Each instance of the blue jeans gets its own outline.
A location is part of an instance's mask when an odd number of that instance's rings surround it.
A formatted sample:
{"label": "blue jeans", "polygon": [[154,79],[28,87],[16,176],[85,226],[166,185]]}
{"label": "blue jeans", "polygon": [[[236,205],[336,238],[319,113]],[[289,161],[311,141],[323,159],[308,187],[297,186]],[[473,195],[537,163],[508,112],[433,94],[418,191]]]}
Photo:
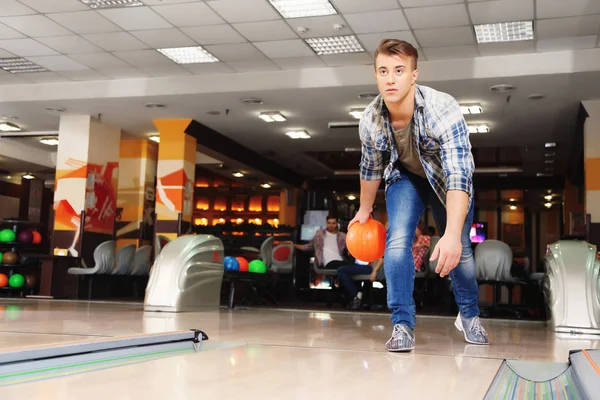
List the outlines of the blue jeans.
{"label": "blue jeans", "polygon": [[[388,215],[388,225],[384,263],[388,292],[388,306],[392,313],[391,319],[394,324],[405,324],[414,329],[416,319],[415,315],[416,311],[413,295],[415,270],[412,252],[412,246],[417,225],[427,206],[431,206],[434,218],[441,237],[445,231],[446,223],[446,210],[436,195],[427,179],[401,169],[401,178],[389,185],[386,191],[386,204]],[[471,246],[470,234],[473,218],[473,205],[472,203],[466,217],[461,236],[462,253],[459,265],[450,272],[453,290],[462,317],[470,318],[479,315],[478,298],[475,263]]]}
{"label": "blue jeans", "polygon": [[351,298],[355,298],[358,294],[358,290],[357,283],[351,279],[353,275],[360,275],[371,274],[373,268],[368,265],[351,264],[341,267],[337,269],[337,274],[339,278],[341,284],[343,288],[347,291]]}

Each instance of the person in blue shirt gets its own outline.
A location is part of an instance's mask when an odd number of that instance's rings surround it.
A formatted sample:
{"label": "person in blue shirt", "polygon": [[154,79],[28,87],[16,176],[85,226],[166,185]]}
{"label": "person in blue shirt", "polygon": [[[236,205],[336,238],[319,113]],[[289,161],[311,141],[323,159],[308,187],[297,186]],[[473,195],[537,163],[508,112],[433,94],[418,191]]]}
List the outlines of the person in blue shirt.
{"label": "person in blue shirt", "polygon": [[359,124],[359,134],[361,142],[360,183],[360,207],[350,224],[367,222],[371,215],[376,194],[382,178],[385,182],[388,223],[385,256],[385,272],[388,290],[388,306],[392,312],[393,333],[386,345],[388,351],[412,351],[415,346],[415,306],[413,295],[415,269],[411,249],[417,225],[427,206],[431,206],[441,238],[433,250],[431,260],[437,260],[436,272],[442,277],[450,275],[459,313],[454,324],[468,343],[484,345],[490,343],[479,318],[478,295],[474,261],[469,234],[473,218],[473,187],[472,178],[474,167],[468,128],[457,101],[448,94],[417,84],[419,72],[417,68],[418,52],[409,42],[393,39],[382,40],[375,53],[375,77],[380,93],[365,110]]}

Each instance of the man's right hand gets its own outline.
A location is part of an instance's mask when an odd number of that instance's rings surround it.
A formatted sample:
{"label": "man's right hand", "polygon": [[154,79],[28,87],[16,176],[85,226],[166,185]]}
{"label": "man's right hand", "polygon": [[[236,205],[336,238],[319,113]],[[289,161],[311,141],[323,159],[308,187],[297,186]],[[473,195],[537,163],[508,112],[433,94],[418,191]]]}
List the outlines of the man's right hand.
{"label": "man's right hand", "polygon": [[360,224],[364,224],[365,223],[370,219],[372,210],[368,211],[362,208],[359,208],[359,210],[355,216],[350,222],[348,226],[349,229],[354,223],[359,222]]}
{"label": "man's right hand", "polygon": [[377,279],[377,271],[373,271],[370,275],[370,280],[371,282],[375,282]]}

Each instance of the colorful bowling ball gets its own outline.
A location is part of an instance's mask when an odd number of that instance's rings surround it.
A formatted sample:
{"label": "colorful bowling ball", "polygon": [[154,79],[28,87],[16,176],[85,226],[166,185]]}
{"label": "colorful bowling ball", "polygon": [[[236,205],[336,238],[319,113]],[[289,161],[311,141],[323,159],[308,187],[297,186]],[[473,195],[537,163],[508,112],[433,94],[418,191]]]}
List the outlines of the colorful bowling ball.
{"label": "colorful bowling ball", "polygon": [[42,237],[40,233],[36,231],[34,231],[32,232],[33,238],[32,242],[33,244],[37,244],[41,243],[42,239]]}
{"label": "colorful bowling ball", "polygon": [[346,238],[346,242],[347,248],[351,255],[357,259],[366,262],[372,262],[380,259],[384,255],[386,243],[386,231],[384,226],[379,222],[373,219],[369,219],[365,224],[355,223],[349,228]]}
{"label": "colorful bowling ball", "polygon": [[19,274],[13,274],[9,279],[9,286],[15,288],[19,288],[23,286],[25,282],[25,279],[23,275]]}
{"label": "colorful bowling ball", "polygon": [[266,273],[266,266],[262,260],[254,260],[249,263],[249,272],[262,274]]}
{"label": "colorful bowling ball", "polygon": [[230,256],[226,256],[224,259],[224,263],[225,271],[238,271],[239,269],[239,265],[238,260],[234,257]]}
{"label": "colorful bowling ball", "polygon": [[0,287],[5,287],[7,286],[9,281],[8,277],[4,274],[0,274]]}
{"label": "colorful bowling ball", "polygon": [[241,257],[236,257],[237,260],[239,264],[239,271],[244,272],[248,272],[249,267],[249,263],[248,262],[245,258],[240,256]]}
{"label": "colorful bowling ball", "polygon": [[27,288],[32,288],[36,287],[37,283],[37,279],[35,275],[26,275],[25,278],[26,283],[25,284]]}
{"label": "colorful bowling ball", "polygon": [[13,265],[18,263],[18,257],[16,253],[12,252],[7,252],[3,254],[2,259],[2,264]]}
{"label": "colorful bowling ball", "polygon": [[29,244],[27,243],[32,243],[33,239],[33,235],[31,231],[27,230],[23,231],[20,231],[17,236],[17,241],[21,243],[24,243]]}
{"label": "colorful bowling ball", "polygon": [[15,233],[13,230],[9,229],[5,229],[1,231],[0,232],[0,242],[14,242],[16,237]]}

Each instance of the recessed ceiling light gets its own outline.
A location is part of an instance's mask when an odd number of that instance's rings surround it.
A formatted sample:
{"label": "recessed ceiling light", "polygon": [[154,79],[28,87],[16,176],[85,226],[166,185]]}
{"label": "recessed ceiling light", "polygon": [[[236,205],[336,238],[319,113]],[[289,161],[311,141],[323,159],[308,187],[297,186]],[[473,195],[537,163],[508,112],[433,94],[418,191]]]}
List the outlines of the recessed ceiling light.
{"label": "recessed ceiling light", "polygon": [[166,108],[166,105],[159,103],[147,103],[143,106],[146,108],[152,109],[155,108]]}
{"label": "recessed ceiling light", "polygon": [[271,185],[268,183],[265,183],[261,184],[261,188],[262,187],[266,189],[271,188]]}
{"label": "recessed ceiling light", "polygon": [[66,109],[58,107],[46,107],[45,110],[46,112],[53,113],[63,113],[67,111]]}
{"label": "recessed ceiling light", "polygon": [[23,175],[22,178],[30,180],[35,178],[36,177],[31,174],[27,173]]}
{"label": "recessed ceiling light", "polygon": [[268,0],[284,18],[291,18],[314,17],[338,14],[336,10],[328,0]]}
{"label": "recessed ceiling light", "polygon": [[2,116],[1,119],[6,120],[18,120],[18,117],[14,116]]}
{"label": "recessed ceiling light", "polygon": [[533,100],[538,100],[542,99],[546,97],[544,94],[532,94],[528,96],[528,99]]}
{"label": "recessed ceiling light", "polygon": [[547,164],[553,164],[554,162],[554,160],[553,160],[549,159],[551,160],[545,160],[544,162]]}
{"label": "recessed ceiling light", "polygon": [[551,208],[552,207],[552,203],[548,202],[543,205],[547,208]]}
{"label": "recessed ceiling light", "polygon": [[515,90],[515,88],[513,85],[505,84],[497,84],[499,85],[495,85],[489,88],[490,91],[495,92],[507,92]]}
{"label": "recessed ceiling light", "polygon": [[361,150],[361,148],[345,148],[345,152],[360,152]]}
{"label": "recessed ceiling light", "polygon": [[549,195],[544,196],[544,197],[547,201],[551,201],[553,197],[550,193]]}
{"label": "recessed ceiling light", "polygon": [[352,201],[356,199],[356,196],[352,195],[349,195],[347,198]]}
{"label": "recessed ceiling light", "polygon": [[537,173],[536,176],[539,177],[550,177],[554,175],[550,173],[549,173]]}
{"label": "recessed ceiling light", "polygon": [[556,147],[556,143],[552,142],[547,142],[549,143],[545,143],[545,147],[548,148],[552,148]]}
{"label": "recessed ceiling light", "polygon": [[235,177],[240,178],[244,176],[245,175],[241,172],[237,171],[238,172],[234,172],[231,174]]}
{"label": "recessed ceiling light", "polygon": [[469,133],[487,133],[490,131],[489,127],[485,124],[481,124],[483,125],[468,125]]}
{"label": "recessed ceiling light", "polygon": [[510,198],[509,201],[511,202],[515,202],[518,200],[515,198]]}
{"label": "recessed ceiling light", "polygon": [[11,58],[0,58],[0,67],[1,69],[14,74],[19,73],[26,73],[45,72],[49,71],[45,68],[40,66],[26,59],[17,57]]}
{"label": "recessed ceiling light", "polygon": [[242,103],[247,104],[258,105],[263,104],[263,100],[256,98],[243,98],[245,99],[241,99],[241,101]]}
{"label": "recessed ceiling light", "polygon": [[1,121],[3,122],[0,122],[0,131],[7,132],[21,131],[21,128],[17,125],[13,123],[5,121]]}
{"label": "recessed ceiling light", "polygon": [[287,120],[286,119],[281,113],[277,112],[262,112],[259,114],[259,118],[266,122],[284,122]]}
{"label": "recessed ceiling light", "polygon": [[363,114],[364,110],[364,108],[353,108],[355,109],[350,109],[352,110],[348,113],[354,118],[360,120]]}
{"label": "recessed ceiling light", "polygon": [[358,98],[363,99],[373,99],[377,97],[378,95],[378,93],[370,92],[362,92],[364,93],[359,93]]}
{"label": "recessed ceiling light", "polygon": [[153,135],[149,137],[149,140],[151,140],[157,143],[160,143],[160,136],[158,135]]}
{"label": "recessed ceiling light", "polygon": [[59,142],[58,138],[52,137],[48,138],[44,138],[40,139],[40,143],[52,146],[56,146],[60,143]]}
{"label": "recessed ceiling light", "polygon": [[203,63],[220,62],[217,58],[200,46],[195,46],[193,47],[189,47],[167,48],[157,49],[157,51],[179,64],[188,64]]}
{"label": "recessed ceiling light", "polygon": [[138,0],[81,0],[81,2],[93,9],[121,8],[129,7],[144,6],[142,2]]}
{"label": "recessed ceiling light", "polygon": [[291,138],[294,139],[310,139],[310,135],[305,131],[307,130],[292,130],[294,131],[290,131],[286,132],[286,135]]}
{"label": "recessed ceiling light", "polygon": [[219,115],[221,114],[220,111],[208,111],[207,114],[210,115]]}
{"label": "recessed ceiling light", "polygon": [[556,155],[556,153],[554,152],[546,152],[545,155],[547,157],[552,157]]}
{"label": "recessed ceiling light", "polygon": [[479,43],[487,43],[510,42],[518,41],[533,40],[534,36],[533,29],[533,21],[516,21],[512,22],[505,22],[489,24],[474,25],[477,42]]}
{"label": "recessed ceiling light", "polygon": [[347,35],[345,36],[323,37],[311,38],[305,39],[306,43],[314,50],[317,55],[328,55],[361,52],[365,51],[354,35]]}
{"label": "recessed ceiling light", "polygon": [[473,114],[480,114],[484,111],[482,111],[482,107],[479,105],[462,105],[460,106],[462,114],[466,115]]}
{"label": "recessed ceiling light", "polygon": [[516,205],[512,205],[509,207],[511,211],[512,209],[513,211],[517,209],[517,206]]}

